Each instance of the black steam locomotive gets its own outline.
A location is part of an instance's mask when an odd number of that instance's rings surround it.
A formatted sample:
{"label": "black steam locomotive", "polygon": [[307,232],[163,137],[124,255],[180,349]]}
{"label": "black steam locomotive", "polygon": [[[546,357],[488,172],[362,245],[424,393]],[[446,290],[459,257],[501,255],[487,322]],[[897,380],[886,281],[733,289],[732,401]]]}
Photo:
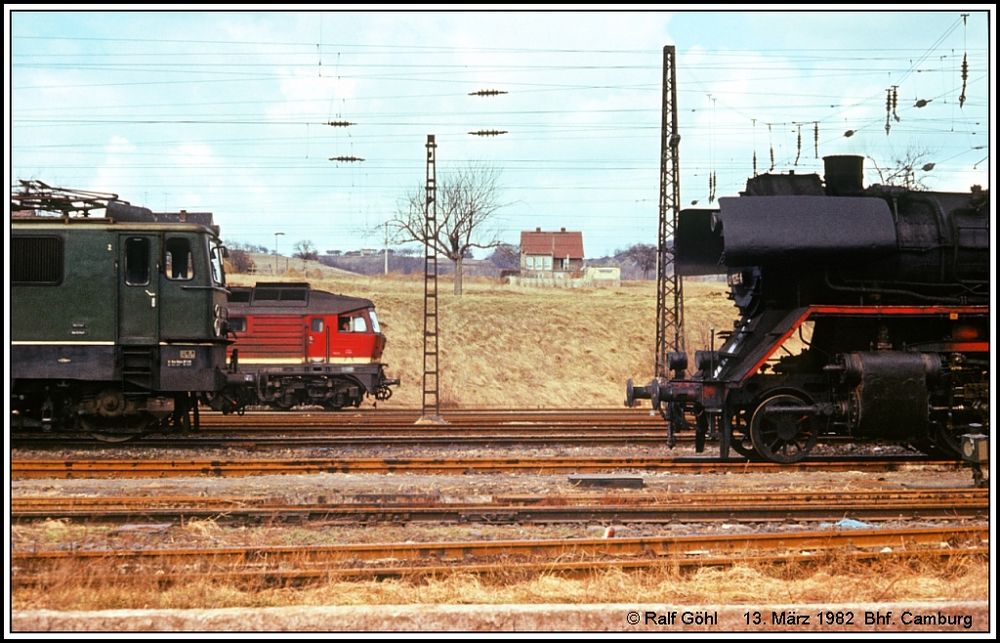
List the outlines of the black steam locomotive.
{"label": "black steam locomotive", "polygon": [[826,157],[826,182],[817,175],[762,175],[750,179],[739,197],[719,199],[719,210],[692,209],[680,212],[676,237],[676,265],[679,275],[727,273],[730,293],[741,315],[730,332],[719,333],[720,347],[696,352],[690,377],[686,353],[671,353],[667,362],[673,376],[656,378],[644,387],[627,386],[627,406],[638,398],[650,399],[668,423],[671,439],[675,430],[694,430],[698,452],[708,437],[718,436],[723,459],[731,448],[746,457],[788,463],[804,459],[823,434],[895,440],[933,454],[958,454],[962,434],[988,432],[989,364],[989,193],[974,186],[970,193],[939,193],[876,185],[864,189],[862,158],[850,156]]}

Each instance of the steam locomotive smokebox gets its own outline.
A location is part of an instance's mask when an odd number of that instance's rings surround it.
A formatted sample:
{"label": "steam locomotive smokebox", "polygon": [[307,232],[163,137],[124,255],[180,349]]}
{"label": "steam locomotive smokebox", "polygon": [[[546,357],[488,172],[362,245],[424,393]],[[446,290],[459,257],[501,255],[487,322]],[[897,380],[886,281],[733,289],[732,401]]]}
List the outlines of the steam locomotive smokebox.
{"label": "steam locomotive smokebox", "polygon": [[716,219],[717,211],[705,209],[687,209],[680,213],[676,230],[675,259],[675,268],[678,274],[684,276],[725,273],[728,268],[721,262],[724,249],[720,222]]}
{"label": "steam locomotive smokebox", "polygon": [[860,194],[863,190],[863,169],[864,157],[855,155],[832,155],[823,158],[826,183],[826,191],[829,196],[846,196]]}

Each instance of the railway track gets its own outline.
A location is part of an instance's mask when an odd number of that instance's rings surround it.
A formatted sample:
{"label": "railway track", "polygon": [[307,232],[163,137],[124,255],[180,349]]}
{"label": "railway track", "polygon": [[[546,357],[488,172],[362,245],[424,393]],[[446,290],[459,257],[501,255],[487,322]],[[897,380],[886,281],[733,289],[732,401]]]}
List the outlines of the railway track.
{"label": "railway track", "polygon": [[169,521],[177,523],[193,519],[211,519],[217,522],[260,523],[281,523],[315,521],[367,524],[381,522],[405,523],[416,522],[514,524],[538,523],[619,522],[667,523],[713,521],[747,522],[836,520],[845,516],[865,520],[986,518],[989,514],[989,498],[986,489],[955,488],[951,489],[837,492],[833,493],[799,492],[715,494],[705,493],[619,495],[502,496],[480,503],[442,502],[434,498],[372,497],[372,493],[331,503],[322,502],[289,504],[264,498],[183,496],[95,497],[24,497],[11,500],[11,520],[17,522],[57,519],[91,522]]}
{"label": "railway track", "polygon": [[64,574],[74,569],[92,585],[101,578],[116,585],[153,578],[161,584],[201,577],[217,578],[231,582],[245,580],[288,583],[344,577],[411,577],[459,572],[508,574],[520,572],[587,571],[617,567],[626,569],[716,566],[753,562],[811,563],[829,556],[863,559],[970,556],[988,556],[989,527],[959,527],[936,528],[782,532],[778,533],[632,538],[361,544],[303,547],[238,547],[219,549],[184,549],[15,552],[12,556],[11,578],[14,586],[65,582]]}
{"label": "railway track", "polygon": [[713,458],[667,457],[663,458],[567,457],[501,458],[343,458],[162,460],[158,459],[73,460],[59,459],[18,459],[11,462],[11,476],[13,480],[35,478],[139,478],[209,476],[232,476],[328,473],[399,473],[422,474],[519,473],[575,473],[626,470],[649,471],[667,471],[678,473],[715,472],[842,471],[846,470],[891,471],[913,466],[933,465],[954,468],[963,466],[956,461],[934,460],[921,456],[892,456],[873,458],[819,457],[788,465],[740,460],[723,461]]}
{"label": "railway track", "polygon": [[[443,417],[451,426],[505,426],[529,423],[552,425],[633,426],[663,427],[663,419],[657,414],[651,415],[648,409],[608,408],[542,409],[538,410],[510,409],[446,409],[441,412]],[[312,411],[251,411],[242,416],[209,412],[201,414],[202,428],[209,429],[245,424],[264,426],[290,425],[332,427],[341,426],[357,427],[365,426],[413,428],[422,414],[420,409],[383,409],[357,409],[334,412]],[[416,425],[430,428],[434,425]]]}
{"label": "railway track", "polygon": [[[153,434],[140,437],[134,444],[152,448],[181,448],[272,447],[417,446],[545,445],[566,444],[585,445],[664,444],[667,432],[660,417],[623,409],[526,411],[472,410],[455,411],[447,416],[449,425],[415,425],[421,413],[411,408],[396,411],[374,410],[339,412],[254,412],[243,416],[203,413],[201,430],[193,433],[173,434]],[[14,447],[107,447],[106,441],[78,434],[25,432],[12,435]]]}
{"label": "railway track", "polygon": [[[208,448],[323,448],[373,446],[454,446],[517,445],[540,446],[573,445],[579,446],[636,445],[665,445],[667,438],[666,426],[660,416],[629,409],[581,409],[537,411],[464,410],[447,413],[448,425],[415,425],[420,411],[403,409],[336,412],[252,412],[243,416],[203,413],[201,430],[192,433],[152,434],[136,437],[133,445],[151,448],[203,449]],[[12,445],[19,448],[107,448],[107,441],[96,437],[71,433],[41,433],[34,431],[12,433]],[[683,433],[675,437],[679,443],[694,443],[694,435]],[[845,442],[845,437],[826,435],[825,443]]]}
{"label": "railway track", "polygon": [[[145,448],[201,449],[212,448],[308,448],[416,446],[420,447],[508,445],[547,446],[567,445],[594,446],[631,444],[665,445],[666,431],[654,432],[632,429],[610,431],[606,428],[592,428],[534,427],[511,430],[505,427],[485,428],[455,428],[448,431],[437,430],[363,429],[341,429],[339,435],[323,429],[241,427],[229,430],[233,435],[220,435],[216,432],[142,437],[129,445]],[[99,439],[60,435],[14,436],[13,445],[20,448],[106,448],[108,443]]]}

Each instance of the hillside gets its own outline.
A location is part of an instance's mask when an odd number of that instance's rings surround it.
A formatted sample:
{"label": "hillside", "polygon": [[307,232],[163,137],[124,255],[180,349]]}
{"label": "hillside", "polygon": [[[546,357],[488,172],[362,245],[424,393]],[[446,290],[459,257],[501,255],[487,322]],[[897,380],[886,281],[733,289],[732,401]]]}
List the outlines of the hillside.
{"label": "hillside", "polygon": [[[623,402],[625,380],[631,377],[644,384],[652,375],[655,332],[655,287],[653,282],[627,283],[620,288],[586,290],[512,289],[486,279],[466,279],[464,297],[452,296],[450,279],[440,279],[440,354],[442,406],[503,406],[526,407],[617,406]],[[388,342],[384,357],[389,375],[403,379],[389,405],[415,407],[421,404],[423,280],[412,276],[369,277],[334,274],[334,269],[306,267],[305,273],[294,270],[280,278],[290,281],[309,280],[315,288],[373,299]],[[688,352],[708,347],[709,328],[731,329],[736,310],[725,296],[724,283],[685,283]],[[230,274],[230,284],[251,284],[274,276]],[[300,261],[292,258],[291,267]]]}

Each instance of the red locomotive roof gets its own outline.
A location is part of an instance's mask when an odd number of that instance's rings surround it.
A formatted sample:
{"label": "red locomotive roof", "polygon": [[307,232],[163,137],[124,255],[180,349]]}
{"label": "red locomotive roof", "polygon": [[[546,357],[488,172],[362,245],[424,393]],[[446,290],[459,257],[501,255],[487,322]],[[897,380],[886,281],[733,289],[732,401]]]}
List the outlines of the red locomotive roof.
{"label": "red locomotive roof", "polygon": [[308,283],[290,283],[286,282],[268,283],[260,282],[254,287],[231,286],[228,306],[230,315],[257,312],[280,314],[335,314],[367,308],[375,306],[371,300],[311,289]]}
{"label": "red locomotive roof", "polygon": [[568,257],[572,259],[582,259],[584,255],[582,236],[582,231],[568,231],[564,228],[557,232],[541,231],[539,227],[535,232],[527,231],[521,231],[521,253],[527,255],[546,255],[559,258]]}

